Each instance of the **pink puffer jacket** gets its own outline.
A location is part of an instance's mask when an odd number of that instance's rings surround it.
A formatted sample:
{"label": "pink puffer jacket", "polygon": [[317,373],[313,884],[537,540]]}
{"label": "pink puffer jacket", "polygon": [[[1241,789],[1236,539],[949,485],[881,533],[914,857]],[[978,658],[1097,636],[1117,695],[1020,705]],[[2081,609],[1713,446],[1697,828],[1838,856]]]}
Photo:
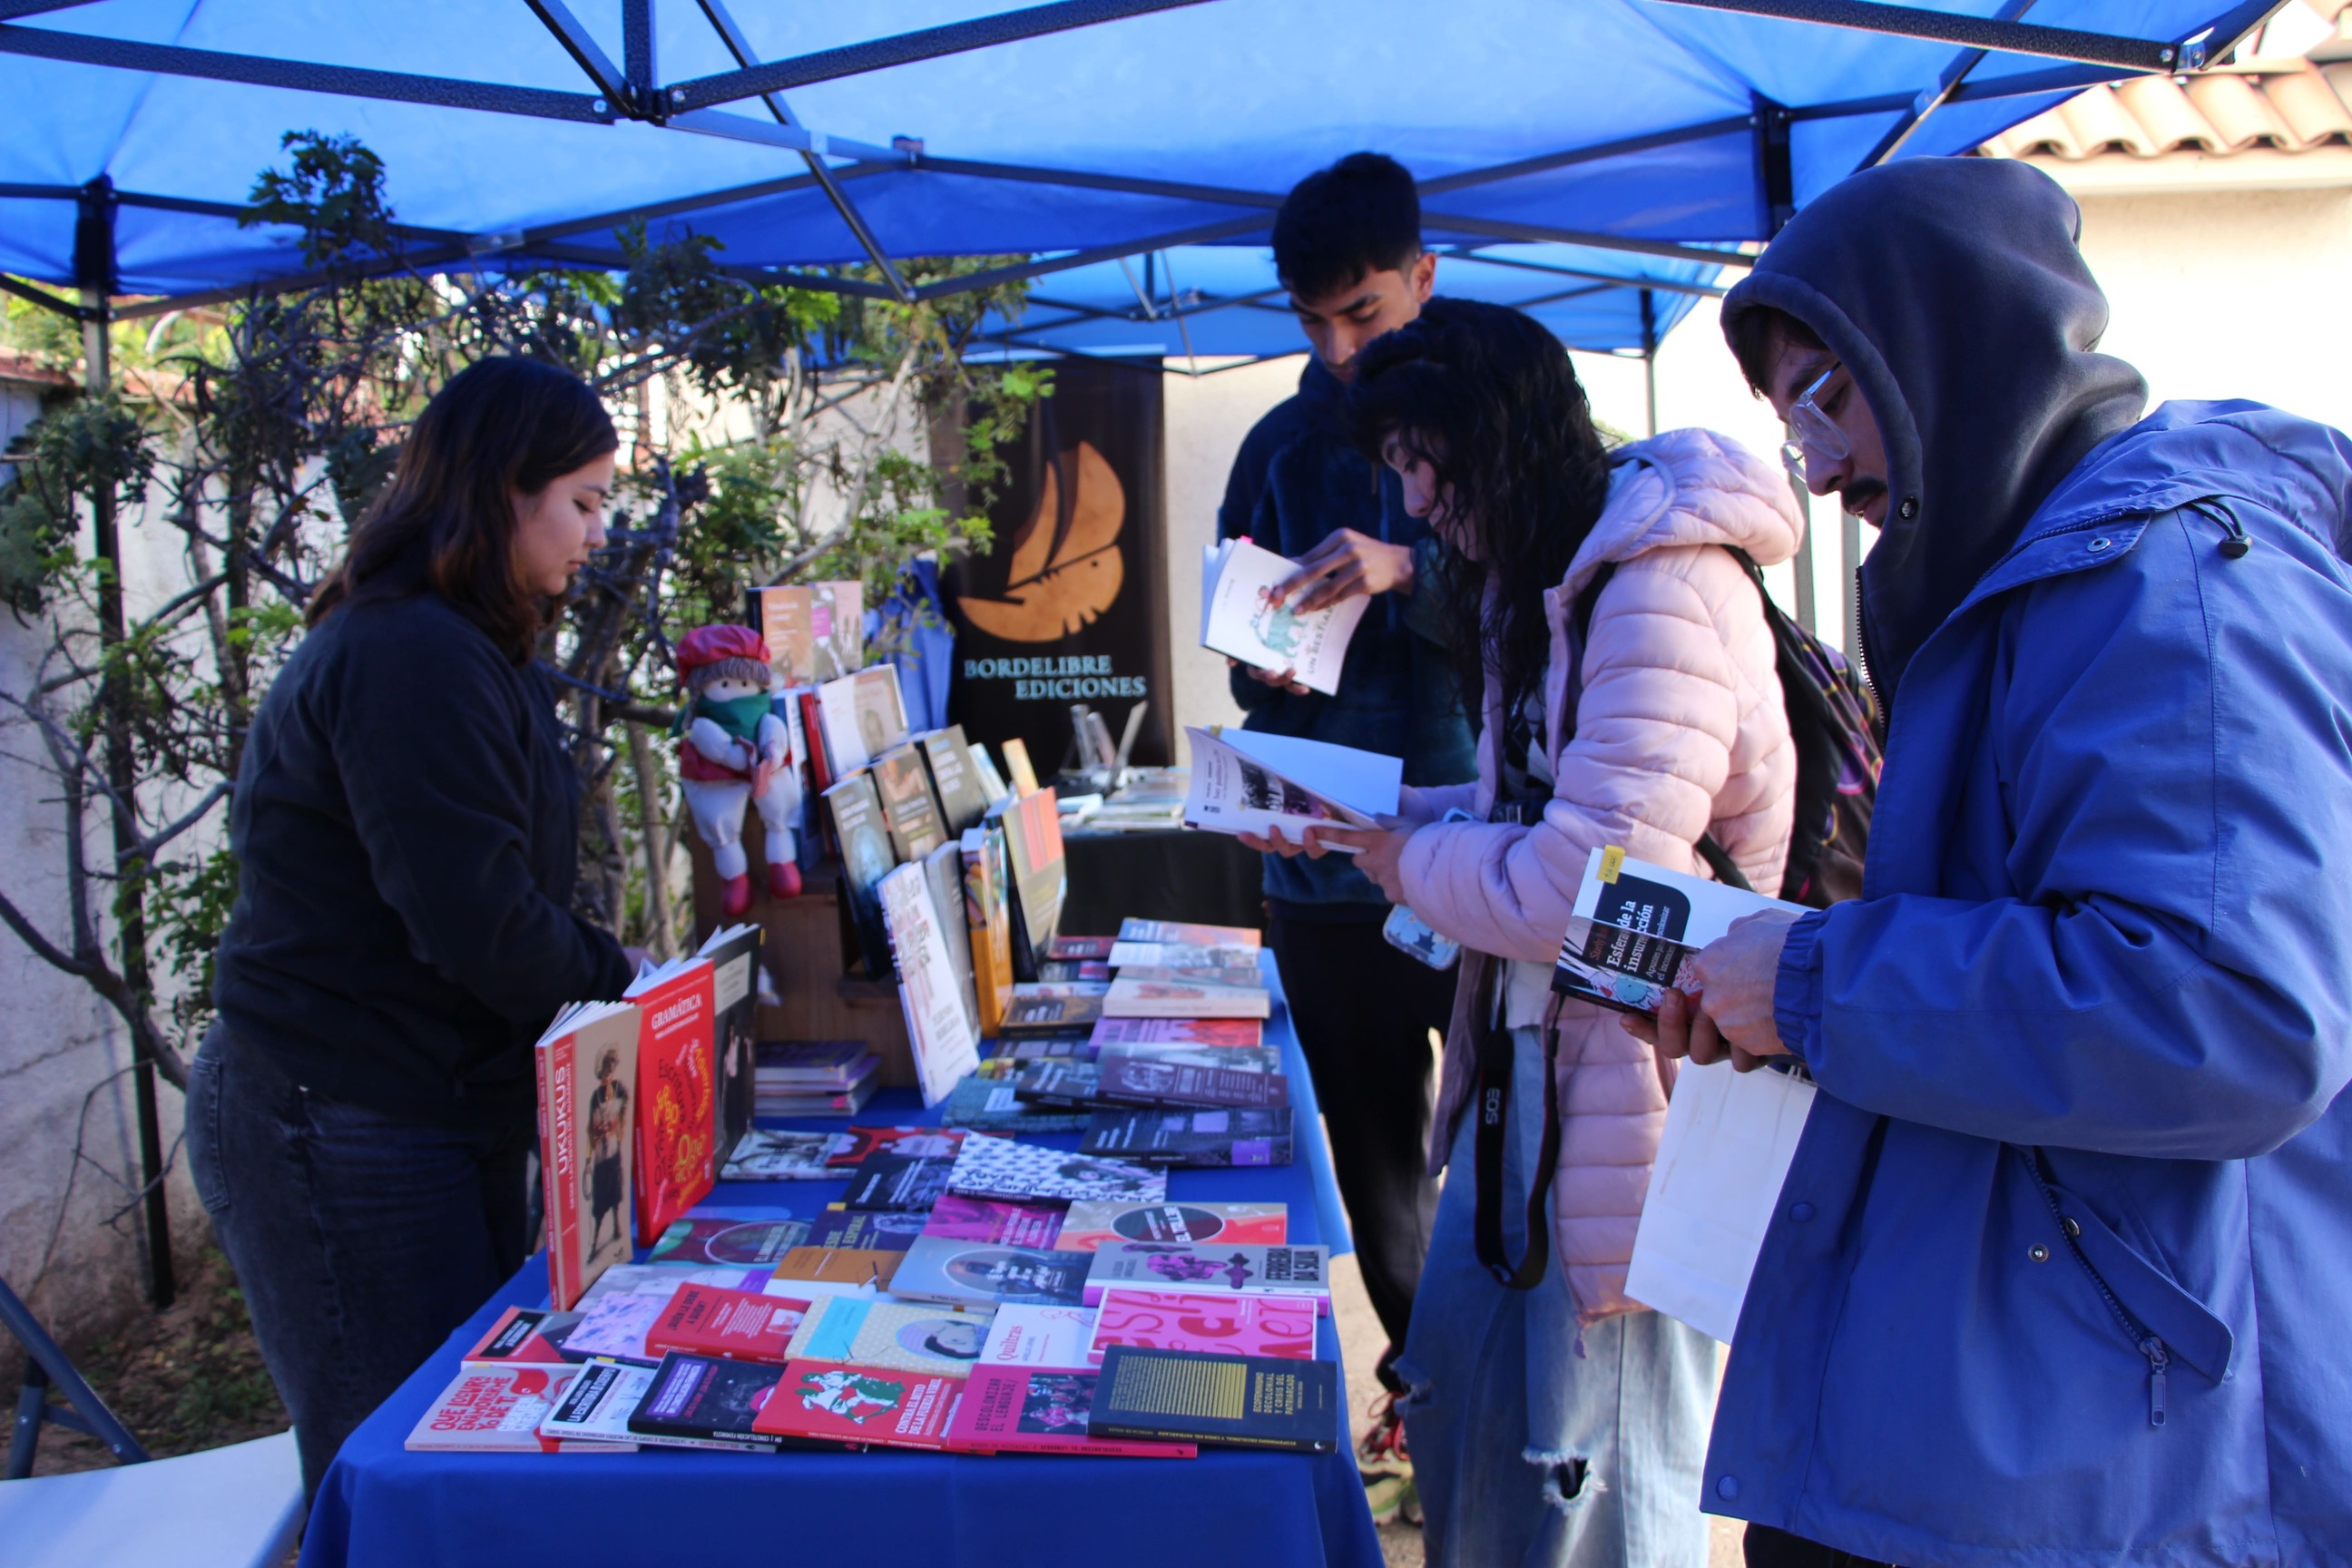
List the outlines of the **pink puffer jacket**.
{"label": "pink puffer jacket", "polygon": [[[1591,848],[1615,843],[1637,858],[1706,876],[1693,846],[1710,830],[1756,888],[1777,889],[1791,833],[1797,766],[1776,670],[1774,644],[1755,586],[1722,545],[1738,546],[1767,566],[1793,556],[1804,526],[1786,478],[1774,465],[1710,431],[1686,428],[1622,448],[1605,510],[1560,584],[1545,595],[1553,650],[1546,678],[1547,736],[1556,789],[1537,826],[1432,823],[1412,834],[1401,860],[1406,901],[1423,921],[1466,949],[1430,1151],[1432,1174],[1443,1169],[1475,1072],[1467,1012],[1484,956],[1549,963],[1555,957]],[[1584,1323],[1638,1309],[1622,1289],[1643,1195],[1664,1120],[1666,1075],[1608,1011],[1572,1004],[1561,1014],[1559,1093],[1564,1124],[1552,1203],[1555,1249]],[[1496,790],[1501,690],[1488,679],[1477,784],[1420,792],[1413,812],[1433,818],[1455,805],[1485,816]],[[1603,562],[1619,563],[1593,608],[1572,739],[1563,724],[1574,600]]]}

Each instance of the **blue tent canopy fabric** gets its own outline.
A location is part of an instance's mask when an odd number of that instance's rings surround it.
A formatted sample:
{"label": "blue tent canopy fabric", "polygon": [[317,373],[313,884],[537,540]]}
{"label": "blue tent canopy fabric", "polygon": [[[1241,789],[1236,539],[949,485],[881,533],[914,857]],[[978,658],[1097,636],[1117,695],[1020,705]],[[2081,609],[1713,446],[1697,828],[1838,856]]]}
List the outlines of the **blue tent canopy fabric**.
{"label": "blue tent canopy fabric", "polygon": [[[1994,10],[1986,0],[1929,11],[1825,0],[1467,0],[1437,13],[1412,0],[1356,0],[1343,16],[1296,0],[1073,0],[995,15],[970,0],[868,0],[855,6],[715,0],[0,0],[0,270],[50,285],[184,299],[299,277],[299,236],[237,218],[289,130],[354,136],[380,156],[412,266],[618,265],[614,226],[634,216],[715,237],[739,276],[786,279],[885,257],[1032,257],[1044,301],[1010,337],[1096,353],[1128,343],[1171,354],[1258,353],[1282,323],[1252,303],[1220,303],[1269,285],[1264,248],[1278,196],[1306,173],[1363,146],[1392,153],[1420,179],[1432,241],[1491,256],[1449,263],[1450,288],[1536,306],[1577,347],[1641,348],[1642,281],[1649,280],[1652,342],[1742,243],[1765,240],[1793,209],[1901,138],[1897,156],[1960,152],[2094,80],[2112,79],[2206,31],[2219,50],[2268,12],[2261,0],[2042,0],[2031,22],[2098,36],[2114,47],[2002,33],[2044,53],[1998,52],[1818,20],[1963,35]],[[1212,308],[1165,319],[1111,259],[1150,254]],[[88,241],[100,179],[110,182],[111,277]],[[1532,266],[1627,278],[1586,294]]]}

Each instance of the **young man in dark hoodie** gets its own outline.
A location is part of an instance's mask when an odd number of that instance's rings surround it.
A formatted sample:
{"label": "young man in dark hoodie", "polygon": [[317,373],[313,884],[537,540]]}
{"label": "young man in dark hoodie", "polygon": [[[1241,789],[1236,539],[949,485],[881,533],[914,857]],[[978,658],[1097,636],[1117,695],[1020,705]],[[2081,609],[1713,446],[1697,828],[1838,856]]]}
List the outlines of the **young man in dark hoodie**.
{"label": "young man in dark hoodie", "polygon": [[2008,160],[1916,158],[1857,175],[1822,195],[1784,229],[1725,302],[1725,330],[1749,380],[1789,421],[1803,477],[1885,530],[1861,573],[1863,647],[1891,729],[1861,899],[1799,917],[1756,916],[1700,955],[1695,997],[1672,999],[1654,1030],[1669,1056],[1799,1058],[1820,1088],[1751,1278],[1705,1470],[1705,1506],[1748,1519],[1750,1564],[2224,1564],[2340,1562],[2352,1537],[2352,1340],[2342,1331],[2352,1277],[2352,883],[2340,868],[2352,800],[2352,440],[2252,402],[2170,403],[2144,418],[2145,384],[2129,365],[2095,353],[2107,309],[2076,247],[2077,212],[2054,183]]}
{"label": "young man in dark hoodie", "polygon": [[[1248,435],[1232,470],[1219,521],[1221,537],[1246,536],[1300,564],[1289,585],[1307,610],[1362,594],[1377,597],[1350,640],[1337,695],[1317,695],[1282,677],[1235,667],[1231,686],[1252,730],[1302,736],[1403,758],[1407,784],[1456,784],[1475,777],[1475,754],[1436,627],[1416,622],[1417,584],[1442,563],[1442,545],[1403,506],[1396,477],[1365,459],[1349,442],[1344,404],[1359,349],[1414,319],[1432,290],[1436,259],[1421,247],[1417,193],[1407,171],[1387,156],[1360,152],[1301,181],[1278,211],[1273,235],[1277,270],[1313,351],[1296,395],[1268,413]],[[1324,1116],[1368,1293],[1393,1349],[1402,1342],[1437,1205],[1426,1169],[1433,1030],[1449,1023],[1454,974],[1429,969],[1382,939],[1388,900],[1345,857],[1288,858],[1268,854],[1265,872],[1271,943]]]}

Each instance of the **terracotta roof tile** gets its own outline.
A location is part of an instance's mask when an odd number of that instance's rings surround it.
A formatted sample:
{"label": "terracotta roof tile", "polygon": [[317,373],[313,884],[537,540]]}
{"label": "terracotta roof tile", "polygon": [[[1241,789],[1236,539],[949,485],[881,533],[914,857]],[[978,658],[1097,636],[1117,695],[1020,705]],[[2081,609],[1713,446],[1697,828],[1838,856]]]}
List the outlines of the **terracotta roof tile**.
{"label": "terracotta roof tile", "polygon": [[2301,60],[2273,69],[2218,70],[2189,77],[2184,88],[2175,78],[2149,77],[2089,89],[1983,143],[1985,155],[2016,157],[2047,153],[2071,163],[2109,153],[2147,159],[2180,152],[2228,155],[2261,146],[2293,153],[2352,142],[2352,113],[2342,94],[2352,86],[2352,66],[2332,65],[2325,70]]}

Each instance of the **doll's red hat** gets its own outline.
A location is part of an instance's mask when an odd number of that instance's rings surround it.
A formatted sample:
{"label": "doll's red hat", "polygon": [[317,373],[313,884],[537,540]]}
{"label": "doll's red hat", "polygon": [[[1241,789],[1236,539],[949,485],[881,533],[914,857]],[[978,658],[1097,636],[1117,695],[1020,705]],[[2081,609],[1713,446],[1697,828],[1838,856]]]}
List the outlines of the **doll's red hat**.
{"label": "doll's red hat", "polygon": [[676,647],[677,669],[681,681],[694,669],[731,658],[749,658],[765,665],[770,662],[770,653],[760,633],[746,626],[731,624],[700,626],[688,632]]}

